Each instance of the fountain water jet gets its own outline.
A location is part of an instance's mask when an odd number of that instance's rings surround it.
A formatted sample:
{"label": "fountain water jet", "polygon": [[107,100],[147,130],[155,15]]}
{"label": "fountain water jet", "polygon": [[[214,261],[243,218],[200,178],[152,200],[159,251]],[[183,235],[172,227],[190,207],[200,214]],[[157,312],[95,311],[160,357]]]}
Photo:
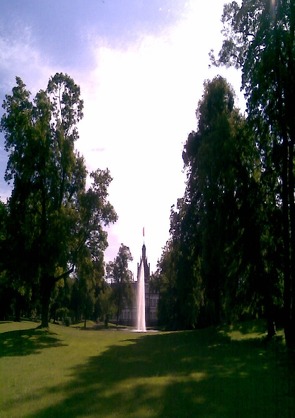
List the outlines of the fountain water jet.
{"label": "fountain water jet", "polygon": [[137,286],[137,326],[136,331],[141,332],[146,332],[145,306],[145,278],[144,259],[142,258],[138,269]]}

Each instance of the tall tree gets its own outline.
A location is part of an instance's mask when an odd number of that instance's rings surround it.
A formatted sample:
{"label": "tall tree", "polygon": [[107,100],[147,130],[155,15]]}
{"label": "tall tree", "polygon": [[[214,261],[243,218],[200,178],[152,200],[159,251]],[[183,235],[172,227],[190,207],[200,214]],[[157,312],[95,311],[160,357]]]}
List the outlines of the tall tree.
{"label": "tall tree", "polygon": [[222,19],[224,26],[224,41],[217,60],[211,55],[213,62],[217,65],[233,65],[242,70],[242,84],[247,100],[247,110],[249,118],[253,124],[261,151],[261,160],[267,156],[266,148],[270,145],[264,139],[269,138],[273,152],[273,157],[270,162],[279,169],[278,177],[281,188],[279,194],[276,198],[276,205],[281,206],[283,227],[284,271],[285,336],[288,345],[295,346],[295,216],[294,193],[294,157],[295,135],[295,122],[293,111],[295,96],[295,5],[293,0],[244,0],[241,5],[234,1],[225,5]]}
{"label": "tall tree", "polygon": [[133,274],[128,268],[128,263],[133,260],[133,258],[129,248],[125,245],[121,244],[117,255],[114,261],[108,263],[106,269],[107,274],[107,278],[111,281],[112,285],[113,293],[113,298],[116,309],[116,320],[118,325],[120,315],[124,306],[131,306],[133,297],[131,283],[133,279]]}
{"label": "tall tree", "polygon": [[42,308],[42,326],[47,328],[50,297],[56,282],[72,273],[82,251],[86,248],[94,248],[101,253],[107,245],[106,234],[103,230],[103,225],[116,221],[116,213],[107,199],[107,191],[111,178],[108,170],[98,170],[90,174],[93,181],[90,187],[86,190],[86,180],[87,172],[83,157],[75,150],[74,145],[78,137],[77,124],[83,116],[83,102],[80,97],[80,89],[68,75],[58,73],[49,80],[47,89],[39,91],[33,101],[30,100],[30,93],[20,78],[16,78],[16,85],[12,91],[12,95],[7,95],[3,104],[4,112],[1,121],[1,129],[5,135],[5,148],[9,155],[5,178],[9,182],[13,181],[13,191],[8,203],[10,218],[8,226],[11,247],[13,250],[15,262],[12,268],[14,276],[23,282],[37,288]]}
{"label": "tall tree", "polygon": [[176,261],[177,253],[173,247],[173,242],[171,238],[166,244],[163,250],[160,260],[158,260],[156,272],[152,276],[151,284],[154,290],[159,293],[158,314],[158,324],[168,329],[176,329],[180,327],[179,320],[179,309],[178,296],[176,286],[176,268],[177,264]]}
{"label": "tall tree", "polygon": [[109,321],[111,317],[113,317],[115,310],[114,300],[111,286],[105,282],[98,296],[98,302],[97,300],[99,311],[99,315],[100,317],[104,322],[105,327],[108,328]]}
{"label": "tall tree", "polygon": [[174,324],[178,327],[190,328],[200,325],[218,323],[224,319],[230,320],[241,314],[243,308],[249,307],[249,292],[257,294],[256,300],[263,299],[264,295],[256,285],[258,277],[264,276],[264,270],[261,258],[262,250],[259,225],[259,219],[256,215],[261,204],[260,189],[260,165],[255,142],[245,119],[234,106],[234,92],[226,80],[219,76],[204,83],[204,93],[197,110],[198,130],[190,133],[184,146],[183,159],[187,175],[186,190],[183,198],[178,200],[177,208],[172,208],[170,222],[171,240],[159,264],[159,274],[167,284],[165,291],[161,293],[161,306],[165,307],[164,298],[175,296],[173,303]]}
{"label": "tall tree", "polygon": [[197,110],[198,124],[198,131],[190,134],[184,148],[183,157],[187,172],[186,200],[188,205],[185,218],[188,222],[185,231],[188,236],[192,236],[192,230],[195,230],[192,242],[197,243],[197,252],[194,256],[195,261],[201,258],[201,275],[204,280],[206,313],[211,322],[218,323],[229,309],[225,309],[225,301],[230,304],[237,291],[237,271],[231,272],[232,278],[228,280],[230,275],[228,267],[234,265],[233,252],[230,248],[234,242],[238,242],[237,233],[244,228],[236,221],[239,219],[244,200],[240,200],[242,187],[247,192],[249,174],[246,162],[248,158],[250,164],[253,160],[251,138],[244,134],[245,130],[245,123],[239,113],[234,107],[234,92],[224,78],[217,77],[204,83],[204,93]]}

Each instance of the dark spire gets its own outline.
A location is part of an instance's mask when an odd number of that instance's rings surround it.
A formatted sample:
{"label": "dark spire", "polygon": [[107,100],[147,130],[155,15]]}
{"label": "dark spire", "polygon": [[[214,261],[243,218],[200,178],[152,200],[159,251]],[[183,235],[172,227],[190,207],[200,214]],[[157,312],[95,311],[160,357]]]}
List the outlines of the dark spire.
{"label": "dark spire", "polygon": [[145,244],[143,244],[142,249],[142,259],[145,260],[146,258],[146,248]]}

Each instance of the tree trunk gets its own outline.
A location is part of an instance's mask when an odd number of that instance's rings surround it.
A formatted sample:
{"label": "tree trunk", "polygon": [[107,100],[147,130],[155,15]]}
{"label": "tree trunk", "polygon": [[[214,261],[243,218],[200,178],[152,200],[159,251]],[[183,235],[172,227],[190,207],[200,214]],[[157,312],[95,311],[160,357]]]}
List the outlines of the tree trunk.
{"label": "tree trunk", "polygon": [[41,323],[40,328],[48,328],[49,324],[49,310],[51,294],[55,285],[55,284],[58,280],[63,279],[69,275],[73,270],[73,266],[72,268],[63,273],[59,276],[57,277],[46,275],[42,276],[40,286],[41,308]]}
{"label": "tree trunk", "polygon": [[49,310],[50,296],[49,294],[46,298],[44,294],[44,297],[42,297],[41,316],[41,323],[40,327],[43,328],[48,328],[49,324]]}
{"label": "tree trunk", "polygon": [[[294,47],[295,25],[295,7],[291,1],[289,20],[290,18],[289,36],[286,45],[286,53],[287,51],[286,62],[281,63],[288,69],[288,74],[284,76],[283,90],[282,87],[282,81],[280,73],[280,98],[285,97],[286,103],[286,120],[284,120],[282,109],[280,109],[281,119],[281,125],[283,129],[283,195],[284,239],[284,262],[285,266],[284,277],[284,317],[285,325],[284,324],[286,344],[289,347],[295,348],[295,214],[294,191],[294,157],[295,135],[294,105],[295,91],[294,66]],[[280,48],[278,39],[278,52]]]}
{"label": "tree trunk", "polygon": [[288,138],[286,133],[283,134],[283,154],[282,189],[282,195],[283,217],[283,231],[284,253],[284,329],[287,346],[291,346],[294,335],[292,320],[292,303],[291,299],[292,291],[292,287],[290,255],[290,227],[289,194],[288,182],[289,178],[288,174],[289,160]]}
{"label": "tree trunk", "polygon": [[272,295],[268,295],[268,299],[265,304],[266,313],[267,327],[267,338],[270,339],[274,336],[276,335],[276,325],[274,315],[274,308],[272,303],[270,299]]}
{"label": "tree trunk", "polygon": [[119,321],[119,316],[120,312],[118,308],[116,316],[116,327],[118,327]]}
{"label": "tree trunk", "polygon": [[16,322],[20,322],[21,320],[21,299],[20,295],[16,292],[14,308],[14,321]]}
{"label": "tree trunk", "polygon": [[[291,283],[291,313],[290,328],[291,330],[289,338],[289,345],[295,348],[295,205],[294,192],[295,188],[294,169],[294,159],[295,137],[295,124],[294,117],[291,117],[292,125],[290,138],[289,165],[289,180],[290,212],[291,236],[290,240],[291,244],[291,251],[290,255],[291,259],[291,275],[290,279]],[[291,59],[289,61],[291,65],[290,67],[290,74],[292,74],[292,106],[290,106],[291,112],[293,112],[294,106],[295,89],[294,70],[294,52],[292,55],[295,36],[295,8],[294,3],[292,3],[291,12],[291,20],[290,31],[291,35],[290,40],[290,55]]]}
{"label": "tree trunk", "polygon": [[286,315],[285,320],[286,321],[285,328],[285,335],[287,346],[290,348],[295,348],[295,220],[294,189],[294,176],[293,172],[294,166],[293,159],[294,161],[294,140],[291,139],[289,143],[288,154],[288,208],[287,206],[289,223],[288,227],[289,249],[288,259],[289,263],[288,267],[287,292],[285,303],[286,310],[285,315]]}
{"label": "tree trunk", "polygon": [[48,328],[49,324],[49,310],[51,293],[53,289],[54,285],[54,279],[50,277],[46,276],[42,278],[41,285],[41,290],[40,288],[41,294],[41,323],[40,328]]}

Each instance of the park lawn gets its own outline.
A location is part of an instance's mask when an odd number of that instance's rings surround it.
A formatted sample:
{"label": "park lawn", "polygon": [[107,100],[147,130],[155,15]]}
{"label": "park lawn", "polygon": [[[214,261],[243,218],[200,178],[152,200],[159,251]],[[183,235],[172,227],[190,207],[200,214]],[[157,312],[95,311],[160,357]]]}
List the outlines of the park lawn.
{"label": "park lawn", "polygon": [[91,417],[129,417],[136,418],[157,417],[250,418],[290,418],[295,416],[295,375],[294,354],[286,351],[281,333],[273,342],[266,343],[260,322],[252,322],[241,324],[234,327],[212,328],[194,331],[136,333],[129,331],[83,329],[51,325],[49,332],[36,330],[36,324],[31,322],[0,322],[0,418]]}

